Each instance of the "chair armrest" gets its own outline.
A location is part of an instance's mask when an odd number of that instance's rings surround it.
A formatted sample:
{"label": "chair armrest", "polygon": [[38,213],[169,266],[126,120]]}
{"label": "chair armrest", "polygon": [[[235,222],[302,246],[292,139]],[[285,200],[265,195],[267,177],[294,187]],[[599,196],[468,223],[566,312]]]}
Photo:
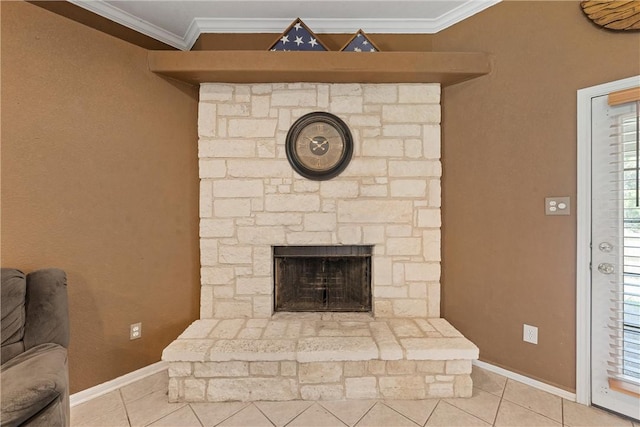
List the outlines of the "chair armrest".
{"label": "chair armrest", "polygon": [[19,355],[2,365],[0,372],[2,384],[0,419],[0,424],[4,427],[12,427],[21,425],[38,414],[57,399],[63,407],[61,415],[62,419],[53,421],[50,425],[68,425],[68,373],[67,350],[59,345],[50,343],[35,347]]}
{"label": "chair armrest", "polygon": [[27,274],[26,299],[26,315],[24,339],[25,350],[44,343],[55,343],[67,348],[69,343],[69,324],[66,273],[58,269],[43,269]]}

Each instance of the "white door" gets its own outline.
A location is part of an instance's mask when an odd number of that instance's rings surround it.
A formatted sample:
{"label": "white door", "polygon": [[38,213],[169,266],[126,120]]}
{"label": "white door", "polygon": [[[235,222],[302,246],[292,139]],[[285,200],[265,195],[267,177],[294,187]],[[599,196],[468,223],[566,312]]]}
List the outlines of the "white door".
{"label": "white door", "polygon": [[640,420],[640,148],[638,118],[640,102],[633,102],[612,106],[608,102],[608,95],[591,97],[591,403]]}

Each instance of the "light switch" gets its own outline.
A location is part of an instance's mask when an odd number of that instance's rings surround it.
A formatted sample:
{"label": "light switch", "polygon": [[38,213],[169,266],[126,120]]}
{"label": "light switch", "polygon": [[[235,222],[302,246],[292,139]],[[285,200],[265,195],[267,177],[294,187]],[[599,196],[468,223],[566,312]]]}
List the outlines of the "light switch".
{"label": "light switch", "polygon": [[551,197],[545,198],[545,215],[570,215],[570,197],[567,196],[563,197]]}

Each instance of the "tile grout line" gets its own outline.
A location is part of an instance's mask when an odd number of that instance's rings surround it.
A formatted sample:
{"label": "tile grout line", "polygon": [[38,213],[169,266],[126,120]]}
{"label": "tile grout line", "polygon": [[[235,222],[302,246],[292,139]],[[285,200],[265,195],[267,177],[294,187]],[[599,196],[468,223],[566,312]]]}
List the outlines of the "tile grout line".
{"label": "tile grout line", "polygon": [[131,427],[131,421],[129,416],[128,409],[123,397],[121,388],[118,388],[117,391],[122,403],[123,407],[125,411],[125,415],[127,419],[128,426]]}
{"label": "tile grout line", "polygon": [[276,427],[276,423],[269,418],[255,403],[256,402],[252,402],[252,404],[247,406],[252,406],[259,412],[271,423],[273,427]]}

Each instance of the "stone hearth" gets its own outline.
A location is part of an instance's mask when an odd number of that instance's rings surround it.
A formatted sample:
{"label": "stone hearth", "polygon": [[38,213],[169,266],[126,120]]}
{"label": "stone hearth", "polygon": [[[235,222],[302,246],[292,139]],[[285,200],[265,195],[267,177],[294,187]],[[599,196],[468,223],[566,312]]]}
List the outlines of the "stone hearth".
{"label": "stone hearth", "polygon": [[[471,395],[470,361],[478,357],[478,349],[440,317],[440,86],[436,84],[354,84],[286,83],[278,84],[201,84],[199,113],[201,294],[200,318],[164,351],[162,359],[170,362],[170,400],[200,401],[450,397]],[[371,277],[372,313],[274,313],[274,246],[363,245],[372,246]],[[313,111],[327,111],[340,117],[348,124],[354,139],[354,159],[340,175],[328,181],[311,181],[296,174],[286,159],[285,136],[296,118]]]}

